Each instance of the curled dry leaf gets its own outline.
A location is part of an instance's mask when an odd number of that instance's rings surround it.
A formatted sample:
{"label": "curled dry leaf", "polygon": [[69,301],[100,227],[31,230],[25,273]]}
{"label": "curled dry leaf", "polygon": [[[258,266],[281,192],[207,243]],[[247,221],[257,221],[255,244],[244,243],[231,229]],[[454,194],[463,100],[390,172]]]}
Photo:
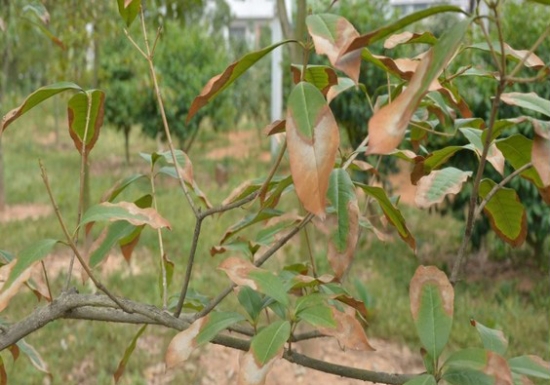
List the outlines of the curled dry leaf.
{"label": "curled dry leaf", "polygon": [[139,208],[135,203],[129,202],[119,202],[114,204],[109,202],[104,202],[100,204],[92,207],[84,215],[81,225],[101,221],[108,221],[112,222],[122,220],[124,220],[136,226],[144,225],[148,225],[155,229],[166,228],[171,229],[170,223],[164,218],[153,208]]}
{"label": "curled dry leaf", "polygon": [[290,96],[288,109],[286,130],[291,172],[297,195],[306,209],[322,219],[325,217],[326,195],[329,184],[329,178],[334,165],[339,144],[339,132],[337,123],[321,92],[314,86],[306,82],[302,82],[295,87]]}
{"label": "curled dry leaf", "polygon": [[269,136],[285,132],[286,124],[286,120],[276,120],[264,128],[264,135]]}
{"label": "curled dry leaf", "polygon": [[384,49],[392,49],[399,45],[403,44],[412,43],[417,43],[434,44],[438,41],[431,32],[425,32],[421,34],[407,31],[401,33],[395,34],[386,39],[384,43]]}
{"label": "curled dry leaf", "polygon": [[240,356],[239,362],[240,370],[239,369],[238,385],[262,385],[264,384],[268,373],[271,369],[274,363],[282,357],[283,351],[282,349],[279,354],[262,366],[256,361],[252,352],[248,352]]}
{"label": "curled dry leaf", "polygon": [[167,349],[165,357],[165,361],[167,369],[173,368],[186,361],[197,345],[196,337],[203,327],[203,325],[207,322],[208,316],[199,319],[194,322],[185,330],[177,334],[171,341]]}
{"label": "curled dry leaf", "polygon": [[220,264],[218,268],[226,273],[231,280],[237,285],[243,286],[247,286],[255,290],[258,290],[258,286],[253,280],[249,278],[249,274],[254,271],[258,271],[261,270],[249,262],[237,257],[230,257],[225,260]]}
{"label": "curled dry leaf", "polygon": [[[2,291],[0,293],[0,312],[4,310],[9,304],[12,298],[18,293],[20,288],[28,281],[32,273],[33,267],[39,262],[35,262],[24,270],[19,276],[14,279],[10,285],[6,288],[2,287]],[[4,278],[1,285],[4,285],[8,278],[11,271],[17,262],[15,258],[14,260],[0,268],[0,277]]]}
{"label": "curled dry leaf", "polygon": [[342,71],[348,76],[357,84],[359,79],[359,75],[361,62],[361,50],[357,50],[346,53],[342,52],[359,34],[350,22],[343,17],[329,14],[310,15],[306,20],[308,30],[313,40],[317,54],[326,55],[333,66]]}
{"label": "curled dry leaf", "polygon": [[454,308],[454,290],[445,273],[434,266],[419,266],[416,271],[410,283],[410,298],[411,310],[413,318],[416,321],[422,305],[421,301],[422,291],[425,285],[434,285],[438,288],[441,298],[444,312],[450,317],[453,318]]}
{"label": "curled dry leaf", "polygon": [[363,328],[357,319],[353,315],[341,312],[332,307],[331,309],[333,318],[337,324],[336,328],[323,327],[318,329],[320,332],[329,336],[335,337],[339,341],[341,345],[352,350],[373,351],[375,350],[370,344]]}
{"label": "curled dry leaf", "polygon": [[431,64],[432,51],[420,62],[420,63],[407,88],[391,103],[383,107],[372,116],[368,123],[369,141],[366,154],[387,154],[393,151],[401,142],[411,119],[426,91],[426,87],[423,84],[423,79]]}

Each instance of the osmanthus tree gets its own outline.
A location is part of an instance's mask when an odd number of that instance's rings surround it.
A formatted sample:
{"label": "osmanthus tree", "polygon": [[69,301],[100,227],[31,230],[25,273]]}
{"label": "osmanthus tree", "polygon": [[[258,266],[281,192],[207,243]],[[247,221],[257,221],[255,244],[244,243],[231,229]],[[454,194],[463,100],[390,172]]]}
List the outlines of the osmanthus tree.
{"label": "osmanthus tree", "polygon": [[[298,44],[304,52],[304,61],[292,67],[295,84],[289,96],[286,119],[268,124],[267,134],[283,133],[284,141],[269,173],[262,180],[246,181],[219,205],[213,207],[194,181],[191,161],[185,153],[174,149],[152,58],[157,40],[149,39],[139,0],[118,0],[120,14],[129,25],[140,15],[144,43],[129,38],[148,64],[170,151],[142,155],[149,164],[151,173],[132,175],[113,186],[100,203],[79,214],[78,226],[70,230],[51,190],[47,171],[42,167],[43,180],[60,224],[61,238],[41,240],[15,255],[2,250],[0,309],[6,308],[24,284],[52,303],[34,309],[25,319],[1,323],[0,349],[9,349],[15,359],[21,352],[30,354],[40,368],[39,355],[23,338],[56,319],[66,318],[161,326],[177,330],[164,355],[167,369],[181,364],[198,347],[210,342],[241,350],[239,384],[262,384],[275,360],[284,359],[308,367],[346,377],[388,384],[530,384],[530,378],[550,379],[550,365],[537,356],[506,357],[508,341],[502,333],[472,319],[471,323],[481,337],[481,346],[444,352],[450,335],[454,309],[454,284],[459,279],[475,219],[486,214],[497,235],[514,247],[523,243],[526,232],[525,210],[514,191],[504,186],[513,178],[525,178],[536,186],[543,201],[550,204],[550,122],[528,116],[533,111],[550,117],[550,102],[533,93],[506,92],[510,84],[546,80],[549,66],[536,55],[537,46],[550,34],[550,24],[531,47],[509,47],[499,32],[497,41],[488,40],[486,49],[494,60],[489,68],[453,68],[452,60],[471,51],[466,36],[471,28],[488,37],[487,26],[501,30],[500,1],[488,2],[489,15],[466,14],[454,6],[438,6],[412,14],[376,30],[361,34],[343,17],[329,13],[312,14],[305,19],[309,37],[304,41],[289,40],[246,55],[212,78],[190,106],[188,120],[263,57],[281,44]],[[297,352],[294,347],[304,340],[328,335],[337,339],[342,347],[354,350],[374,350],[364,329],[365,305],[340,285],[353,259],[362,228],[373,229],[378,224],[362,214],[372,204],[414,251],[416,241],[402,213],[382,188],[354,181],[350,170],[373,170],[373,166],[354,160],[361,151],[370,155],[397,157],[415,164],[410,178],[418,185],[416,204],[425,209],[469,184],[472,192],[465,231],[450,277],[434,266],[419,266],[410,283],[410,312],[421,343],[425,373],[381,373],[325,362]],[[139,298],[122,298],[103,284],[95,268],[112,247],[120,247],[125,257],[130,258],[145,225],[157,230],[162,247],[162,229],[185,231],[156,211],[156,195],[151,192],[130,202],[117,200],[120,193],[139,178],[150,178],[153,187],[156,175],[174,176],[195,218],[195,231],[186,234],[191,240],[185,275],[176,302],[168,304],[169,269],[161,269],[162,294],[158,306],[142,303]],[[61,92],[73,92],[68,104],[69,131],[83,164],[100,136],[105,93],[98,90],[86,90],[72,83],[59,83],[38,89],[4,117],[1,132],[40,102]],[[347,88],[357,87],[360,65],[377,65],[389,74],[387,94],[372,101],[373,115],[368,124],[368,135],[353,152],[340,147],[338,126],[327,103]],[[239,208],[247,214],[222,234],[220,244],[211,248],[214,255],[231,249],[243,250],[242,257],[231,256],[220,263],[220,272],[233,282],[219,293],[207,293],[209,300],[189,310],[188,286],[202,264],[195,256],[205,218]],[[102,295],[79,294],[75,288],[56,293],[32,280],[31,270],[59,243],[69,248]],[[321,224],[327,228],[325,242],[331,274],[319,274],[314,257],[277,271],[262,266],[305,227]],[[460,79],[468,75],[493,78],[495,88],[488,120],[475,117],[461,93]],[[461,18],[438,37],[428,33],[400,32],[406,27],[429,16],[448,12],[461,13]],[[369,45],[383,40],[388,50],[400,44],[427,44],[430,48],[414,59],[370,54]],[[442,147],[427,154],[421,145],[425,135],[463,134],[470,143],[463,146]],[[444,166],[457,151],[472,151],[480,160],[474,171]],[[102,226],[103,234],[89,251],[77,242],[79,232]],[[520,135],[505,137],[506,131],[520,122],[530,122],[535,135],[532,140]],[[495,181],[483,177],[488,161],[499,171],[507,161],[515,170]],[[501,120],[497,114],[500,104],[519,106],[526,115]],[[307,213],[300,217],[284,211],[282,204],[296,195]],[[130,343],[114,376],[118,381],[143,327]],[[328,57],[331,66],[307,65],[314,52]],[[221,302],[229,296],[235,296],[240,306],[232,311],[221,310]],[[286,152],[290,161],[290,175],[278,170]],[[244,237],[243,229],[257,229],[256,236]],[[160,251],[160,266],[166,266],[166,256]],[[309,332],[297,331],[300,325],[309,326]],[[415,151],[401,149],[409,141]],[[8,381],[0,364],[0,380]]]}

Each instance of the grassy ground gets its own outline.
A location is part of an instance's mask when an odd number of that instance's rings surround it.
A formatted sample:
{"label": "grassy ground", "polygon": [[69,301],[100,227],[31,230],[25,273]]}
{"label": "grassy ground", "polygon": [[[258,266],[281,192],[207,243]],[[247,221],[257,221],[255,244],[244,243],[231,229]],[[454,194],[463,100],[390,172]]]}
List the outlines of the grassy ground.
{"label": "grassy ground", "polygon": [[[369,235],[363,239],[347,280],[351,291],[356,280],[364,284],[373,299],[369,335],[404,343],[419,349],[408,307],[408,283],[419,263],[434,263],[445,269],[459,245],[461,224],[451,219],[405,208],[405,216],[419,243],[417,257],[400,240],[384,243]],[[480,264],[472,257],[466,280],[456,287],[456,315],[450,347],[481,346],[475,331],[469,324],[470,316],[489,326],[499,326],[510,338],[509,356],[525,353],[536,354],[550,360],[548,319],[550,306],[548,291],[548,277],[535,270],[519,267],[511,274],[495,274]],[[41,178],[36,158],[42,159],[48,171],[54,192],[68,223],[76,223],[75,211],[78,194],[78,156],[64,128],[58,130],[59,138],[55,140],[52,117],[40,109],[12,125],[3,137],[5,160],[8,204],[49,203]],[[79,321],[59,320],[26,338],[46,359],[53,376],[53,383],[108,384],[126,347],[139,327]],[[221,202],[241,180],[264,175],[269,164],[256,161],[258,152],[252,151],[250,158],[210,160],[203,156],[213,148],[227,145],[225,136],[205,131],[189,155],[194,163],[197,182],[214,204]],[[91,197],[93,203],[119,178],[147,168],[136,153],[156,151],[156,143],[136,133],[132,135],[132,159],[129,165],[124,164],[122,136],[111,130],[104,129],[92,157]],[[125,266],[101,277],[117,294],[159,305],[158,270],[158,249],[155,231],[146,231],[130,267]],[[176,263],[174,283],[181,282],[193,226],[192,216],[176,183],[164,180],[158,186],[159,211],[173,224],[174,231],[164,233],[166,255]],[[210,257],[209,249],[218,242],[227,227],[239,219],[239,212],[209,219],[204,223],[193,284],[193,290],[212,296],[229,282],[216,268],[224,256]],[[174,331],[150,327],[140,340],[121,383],[126,384],[144,384],[162,372],[163,354]],[[49,237],[62,238],[54,215],[38,219],[0,223],[0,248],[16,253],[33,241]],[[24,357],[14,362],[7,352],[2,352],[11,384],[43,384],[43,375],[35,370]],[[2,316],[5,321],[14,321],[31,312],[38,305],[32,293],[23,293],[14,299]],[[295,241],[283,249],[278,258],[270,263],[278,266],[301,259],[299,243]],[[191,363],[174,383],[193,383],[202,376],[201,369]],[[319,269],[329,272],[324,257],[324,242],[314,242],[321,236],[311,231]],[[219,187],[215,180],[215,166],[221,162],[229,169],[229,182]],[[132,201],[149,190],[146,182],[124,193],[123,199]],[[61,272],[53,281],[53,292],[59,293],[65,279]],[[68,254],[59,249],[53,258],[67,264]],[[90,291],[90,286],[75,282],[81,292]],[[169,289],[174,295],[180,290],[177,283]],[[525,279],[530,282],[525,291]],[[288,205],[295,205],[291,198]]]}

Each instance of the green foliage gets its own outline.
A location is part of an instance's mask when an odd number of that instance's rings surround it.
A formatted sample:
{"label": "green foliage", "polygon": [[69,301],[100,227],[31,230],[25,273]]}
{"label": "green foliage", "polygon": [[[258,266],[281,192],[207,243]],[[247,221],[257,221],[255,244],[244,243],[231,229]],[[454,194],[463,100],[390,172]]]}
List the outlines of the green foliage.
{"label": "green foliage", "polygon": [[[181,26],[175,23],[167,22],[165,27],[166,33],[162,35],[156,51],[154,59],[163,93],[167,118],[173,134],[179,141],[180,148],[188,150],[203,121],[208,117],[209,125],[216,131],[224,131],[231,128],[227,123],[235,121],[233,117],[237,112],[233,105],[230,94],[224,94],[217,98],[205,108],[196,114],[193,119],[186,123],[186,117],[189,113],[192,100],[200,91],[211,75],[222,71],[224,63],[228,62],[226,49],[219,34],[209,34],[203,25],[193,25]],[[145,91],[144,100],[137,118],[142,124],[142,129],[145,134],[151,137],[165,137],[164,131],[154,92],[151,87]]]}

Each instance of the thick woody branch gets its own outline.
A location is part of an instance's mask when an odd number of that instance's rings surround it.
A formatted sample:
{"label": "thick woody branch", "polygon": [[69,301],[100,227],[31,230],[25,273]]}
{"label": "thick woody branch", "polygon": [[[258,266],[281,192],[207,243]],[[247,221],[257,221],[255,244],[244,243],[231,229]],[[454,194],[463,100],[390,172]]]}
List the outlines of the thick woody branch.
{"label": "thick woody branch", "polygon": [[[123,299],[118,299],[133,312],[129,313],[120,310],[115,302],[105,295],[79,294],[74,290],[70,291],[63,293],[49,305],[39,308],[23,320],[13,325],[4,327],[0,332],[0,351],[14,344],[21,339],[51,322],[60,319],[73,319],[132,324],[146,324],[159,325],[180,331],[186,329],[190,324],[190,319],[187,315],[183,318],[175,318],[171,314],[153,306]],[[345,377],[374,382],[398,385],[402,384],[414,377],[414,374],[394,374],[364,370],[326,362],[286,349],[282,357],[290,362],[316,370]],[[220,334],[213,339],[212,343],[243,351],[248,351],[250,346],[250,340],[238,338],[225,334]],[[295,340],[317,337],[318,332],[306,334]]]}

